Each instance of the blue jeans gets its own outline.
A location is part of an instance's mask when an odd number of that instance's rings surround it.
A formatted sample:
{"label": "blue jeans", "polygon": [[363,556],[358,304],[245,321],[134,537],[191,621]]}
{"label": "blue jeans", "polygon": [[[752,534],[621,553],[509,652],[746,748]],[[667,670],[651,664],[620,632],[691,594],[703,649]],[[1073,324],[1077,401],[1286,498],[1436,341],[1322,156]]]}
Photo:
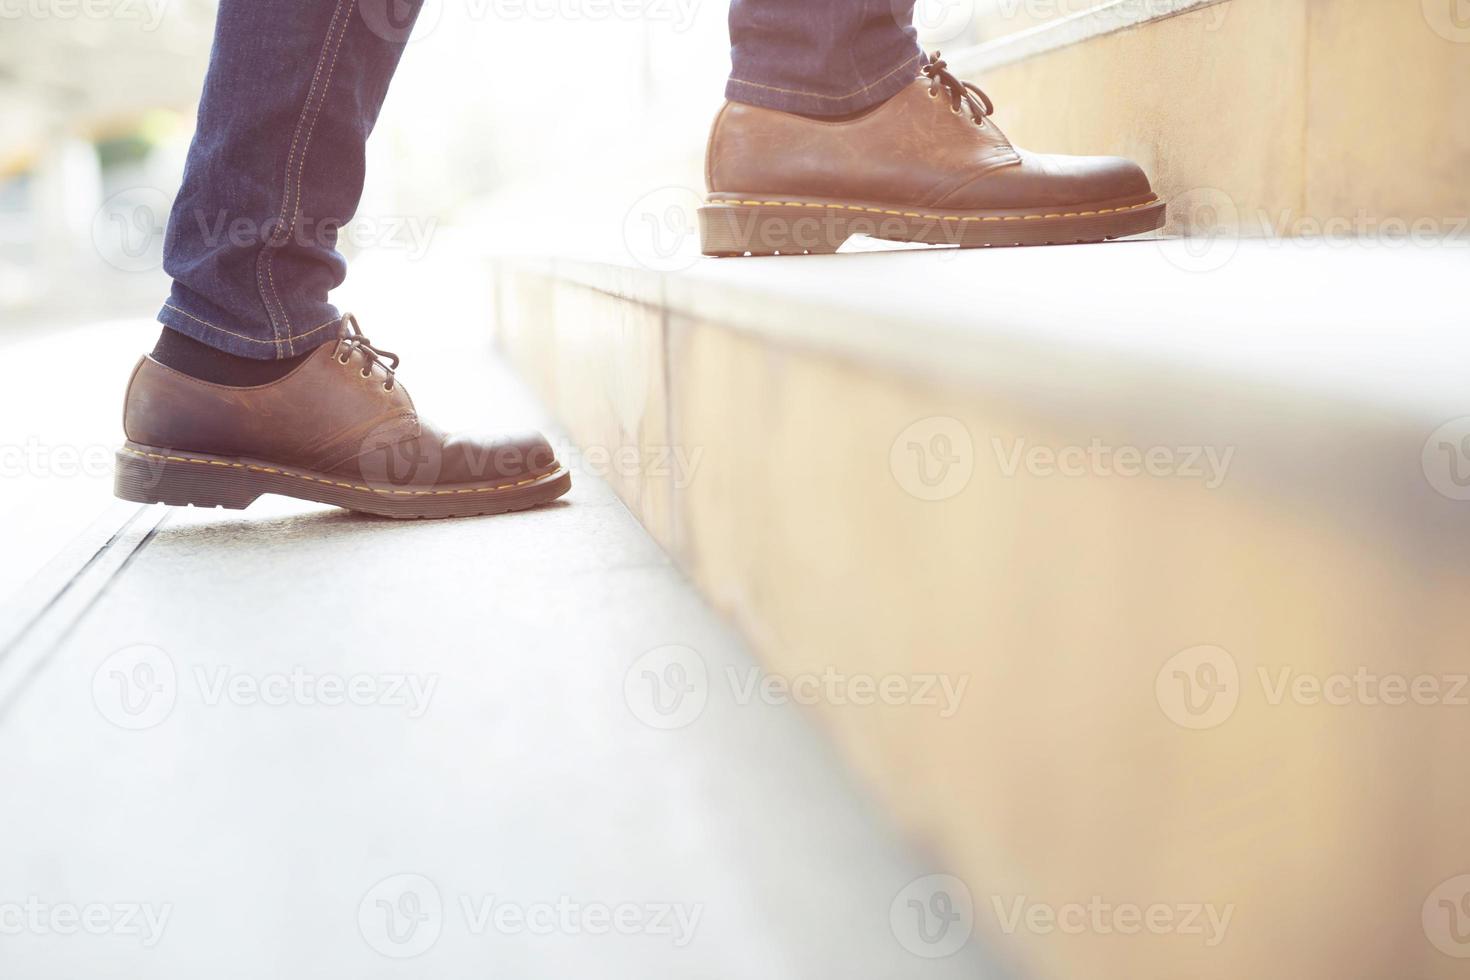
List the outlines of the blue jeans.
{"label": "blue jeans", "polygon": [[[342,335],[341,316],[327,296],[346,276],[346,262],[336,248],[339,228],[354,216],[365,179],[365,146],[423,0],[221,0],[210,63],[182,185],[172,211],[164,244],[164,268],[174,284],[158,318],[167,327],[231,354],[264,359],[297,357]],[[841,115],[881,102],[910,82],[922,60],[911,25],[913,0],[733,0],[730,15],[733,70],[727,97],[776,109],[823,115]]]}
{"label": "blue jeans", "polygon": [[912,23],[915,0],[733,0],[729,18],[732,72],[725,91],[729,100],[809,115],[836,116],[860,111],[890,98],[910,83],[924,62]]}

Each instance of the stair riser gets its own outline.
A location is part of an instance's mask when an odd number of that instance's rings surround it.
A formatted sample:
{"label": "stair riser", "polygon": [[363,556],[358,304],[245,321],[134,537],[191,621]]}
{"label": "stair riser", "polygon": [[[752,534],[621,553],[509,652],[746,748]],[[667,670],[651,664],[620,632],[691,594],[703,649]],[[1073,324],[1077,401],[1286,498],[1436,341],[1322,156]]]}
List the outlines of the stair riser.
{"label": "stair riser", "polygon": [[[991,385],[960,385],[879,369],[658,307],[658,292],[609,292],[508,270],[499,275],[499,342],[585,448],[649,461],[672,449],[699,464],[683,474],[647,466],[614,482],[621,495],[712,601],[753,639],[769,671],[784,677],[841,674],[883,684],[936,676],[964,695],[950,714],[934,703],[863,704],[823,697],[815,709],[849,761],[902,823],[972,889],[978,934],[1040,976],[1330,977],[1403,975],[1450,980],[1459,966],[1431,946],[1420,918],[1425,896],[1470,859],[1459,843],[1470,791],[1456,764],[1430,765],[1434,747],[1470,743],[1470,714],[1270,699],[1280,674],[1329,678],[1358,668],[1436,678],[1464,672],[1460,607],[1470,583],[1460,509],[1415,475],[1425,431],[1336,412],[1314,398],[1269,400],[1236,384],[1167,378],[1108,359],[1078,370],[1091,396],[1047,387],[1058,355],[1043,369],[998,348]],[[1204,905],[1232,916],[1222,943],[1180,929],[1126,936],[1006,926],[1017,901],[1057,908],[1095,897],[1114,904]],[[1171,697],[1171,664],[1188,675],[1197,648],[1220,648],[1239,674],[1238,703],[1227,719],[1198,731]],[[1174,469],[1151,477],[1090,466],[1074,475],[1056,469],[1097,440],[1107,446],[1168,450]],[[1375,489],[1360,474],[1384,472],[1384,459],[1409,461],[1402,485]],[[1170,409],[1140,415],[1129,397],[1113,404],[1097,392],[1145,391]],[[1384,495],[1391,492],[1402,521],[1384,523]],[[1383,847],[1410,837],[1424,847]],[[1063,397],[1091,406],[1079,415]]]}

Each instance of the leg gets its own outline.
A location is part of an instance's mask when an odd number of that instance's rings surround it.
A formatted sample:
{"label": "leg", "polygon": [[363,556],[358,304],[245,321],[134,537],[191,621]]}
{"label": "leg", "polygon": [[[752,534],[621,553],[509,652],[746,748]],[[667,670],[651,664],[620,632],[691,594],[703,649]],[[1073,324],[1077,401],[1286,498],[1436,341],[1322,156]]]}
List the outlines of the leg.
{"label": "leg", "polygon": [[[165,240],[164,267],[175,283],[158,318],[166,327],[220,351],[252,359],[291,359],[339,336],[341,316],[326,297],[345,277],[346,263],[336,248],[338,229],[355,214],[364,179],[364,149],[420,5],[396,0],[222,0],[194,139]],[[400,15],[396,22],[383,15],[384,9]]]}
{"label": "leg", "polygon": [[166,325],[155,354],[139,359],[128,385],[123,414],[127,441],[117,454],[116,495],[144,503],[243,508],[263,494],[279,494],[392,517],[438,517],[496,513],[539,505],[567,492],[571,478],[539,432],[480,437],[447,433],[421,418],[398,377],[399,357],[369,342],[351,315],[343,316],[327,302],[328,291],[343,280],[346,266],[336,247],[338,228],[354,215],[364,180],[364,148],[419,7],[419,0],[223,0],[197,130],[165,243],[165,268],[175,281],[159,318]]}
{"label": "leg", "polygon": [[734,0],[729,14],[733,70],[725,92],[730,100],[782,111],[828,117],[860,112],[891,98],[910,83],[924,61],[912,24],[913,0]]}

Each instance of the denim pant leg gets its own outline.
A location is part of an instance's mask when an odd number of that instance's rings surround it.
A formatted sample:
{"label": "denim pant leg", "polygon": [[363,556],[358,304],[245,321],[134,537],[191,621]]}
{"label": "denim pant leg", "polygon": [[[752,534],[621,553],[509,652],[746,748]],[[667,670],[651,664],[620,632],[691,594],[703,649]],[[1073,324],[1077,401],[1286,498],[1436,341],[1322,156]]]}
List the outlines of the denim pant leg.
{"label": "denim pant leg", "polygon": [[363,185],[366,144],[422,0],[221,0],[210,62],[182,186],[172,211],[164,245],[164,269],[173,279],[172,293],[158,316],[163,325],[232,354],[265,359],[297,356],[340,335],[340,315],[326,297],[346,276],[346,262],[336,248],[339,228],[355,214]]}
{"label": "denim pant leg", "polygon": [[911,81],[925,61],[912,23],[915,0],[733,0],[729,16],[732,53],[732,73],[725,93],[730,100],[801,114],[833,116],[860,111],[887,100]]}

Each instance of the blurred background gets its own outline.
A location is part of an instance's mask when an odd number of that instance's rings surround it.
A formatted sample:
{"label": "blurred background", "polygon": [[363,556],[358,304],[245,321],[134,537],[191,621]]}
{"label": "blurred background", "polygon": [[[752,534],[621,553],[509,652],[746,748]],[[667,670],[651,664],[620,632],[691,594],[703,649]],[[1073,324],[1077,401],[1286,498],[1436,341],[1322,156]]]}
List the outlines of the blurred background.
{"label": "blurred background", "polygon": [[[719,100],[728,63],[720,4],[669,0],[665,17],[560,16],[560,4],[469,4],[427,0],[370,149],[373,157],[361,212],[381,230],[344,234],[347,254],[375,245],[423,259],[432,231],[516,187],[574,171],[591,158],[609,179],[646,172],[647,163],[697,156],[701,133]],[[7,327],[39,319],[150,312],[167,288],[159,270],[163,232],[193,128],[194,110],[207,61],[215,5],[207,0],[109,0],[72,6],[29,0],[5,15],[0,41],[0,95],[6,107],[0,122],[0,307]]]}
{"label": "blurred background", "polygon": [[[727,3],[716,0],[656,0],[630,5],[578,0],[426,0],[374,137],[360,226],[343,234],[348,256],[376,247],[424,259],[436,229],[468,221],[528,252],[562,252],[569,242],[545,239],[544,222],[515,221],[540,194],[572,184],[600,190],[580,196],[604,204],[571,216],[592,239],[611,233],[614,248],[625,213],[641,196],[664,185],[700,190],[703,141],[728,75]],[[6,326],[113,315],[148,315],[167,289],[159,270],[163,230],[188,147],[211,38],[215,2],[201,0],[7,0],[0,27],[0,312]],[[914,18],[927,44],[955,49],[1096,7],[1100,0],[921,0]]]}

